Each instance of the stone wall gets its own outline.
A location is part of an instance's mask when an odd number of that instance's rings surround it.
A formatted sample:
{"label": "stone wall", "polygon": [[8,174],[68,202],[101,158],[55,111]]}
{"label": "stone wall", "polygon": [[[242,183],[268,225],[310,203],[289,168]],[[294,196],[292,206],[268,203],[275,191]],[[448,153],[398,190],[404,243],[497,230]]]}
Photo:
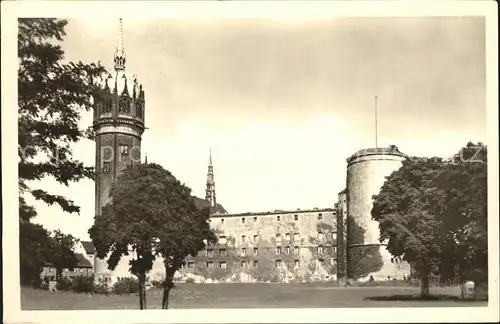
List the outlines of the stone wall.
{"label": "stone wall", "polygon": [[212,227],[219,237],[218,243],[210,245],[196,256],[187,258],[185,266],[179,273],[179,277],[184,278],[192,277],[200,281],[208,280],[218,282],[238,281],[247,282],[303,282],[336,280],[336,211],[332,209],[317,210],[230,215],[220,215],[212,216],[211,221]]}

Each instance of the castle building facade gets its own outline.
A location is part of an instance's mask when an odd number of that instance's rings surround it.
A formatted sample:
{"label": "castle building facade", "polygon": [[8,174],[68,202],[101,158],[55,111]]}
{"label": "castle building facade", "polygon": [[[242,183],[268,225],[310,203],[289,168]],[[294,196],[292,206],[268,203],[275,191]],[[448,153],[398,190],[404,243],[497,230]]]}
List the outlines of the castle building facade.
{"label": "castle building facade", "polygon": [[[216,200],[214,168],[210,151],[205,194],[205,199],[194,197],[198,207],[209,207],[211,212],[210,225],[218,237],[217,242],[208,242],[205,250],[199,252],[196,256],[187,258],[184,266],[176,275],[177,280],[192,280],[202,282],[242,281],[247,282],[294,282],[331,281],[348,277],[363,280],[370,277],[380,280],[401,277],[410,272],[406,264],[392,264],[384,243],[378,241],[379,232],[377,223],[371,220],[372,196],[378,193],[386,176],[400,167],[406,156],[394,147],[361,150],[347,160],[347,180],[345,189],[338,194],[338,202],[327,208],[319,208],[231,214]],[[94,96],[94,114],[93,125],[96,145],[95,214],[100,214],[101,210],[109,201],[109,192],[115,180],[128,165],[141,162],[141,147],[142,135],[145,129],[145,92],[135,76],[131,78],[125,68],[126,59],[120,18],[120,27],[118,47],[113,58],[115,68],[102,82],[101,90]],[[129,262],[135,256],[132,250],[128,256],[122,258],[115,270],[109,271],[106,259],[93,258],[95,278],[115,281],[121,277],[130,277]],[[164,268],[162,260],[157,259],[148,278],[158,280],[164,277]],[[357,271],[363,263],[367,269],[364,274]]]}

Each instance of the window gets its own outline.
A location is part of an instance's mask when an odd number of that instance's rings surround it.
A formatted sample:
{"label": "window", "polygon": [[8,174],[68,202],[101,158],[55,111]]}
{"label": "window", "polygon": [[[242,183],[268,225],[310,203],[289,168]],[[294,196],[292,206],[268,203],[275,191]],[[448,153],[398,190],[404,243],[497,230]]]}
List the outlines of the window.
{"label": "window", "polygon": [[242,223],[245,224],[245,218],[242,218]]}
{"label": "window", "polygon": [[286,254],[290,254],[291,253],[291,249],[288,245],[286,248]]}
{"label": "window", "polygon": [[207,255],[208,257],[212,257],[213,255],[213,249],[207,249]]}
{"label": "window", "polygon": [[253,242],[256,243],[257,243],[258,239],[258,235],[254,235],[253,238]]}
{"label": "window", "polygon": [[243,248],[241,250],[241,256],[246,256],[246,250],[247,249]]}
{"label": "window", "polygon": [[225,256],[226,256],[226,249],[220,249],[219,252],[219,256],[222,256],[220,257]]}
{"label": "window", "polygon": [[122,113],[130,113],[130,103],[128,99],[127,99],[124,98],[119,100],[119,112]]}
{"label": "window", "polygon": [[298,221],[298,215],[296,215],[298,214],[294,215],[294,220],[297,221]]}
{"label": "window", "polygon": [[277,247],[276,250],[276,254],[281,254],[281,247]]}
{"label": "window", "polygon": [[225,269],[227,268],[227,264],[226,261],[221,261],[220,264],[220,268]]}
{"label": "window", "polygon": [[318,262],[319,267],[322,268],[324,264],[324,260],[323,259],[319,259]]}
{"label": "window", "polygon": [[109,172],[110,170],[110,162],[103,162],[103,172]]}
{"label": "window", "polygon": [[286,233],[285,236],[286,241],[290,241],[291,239],[290,233]]}
{"label": "window", "polygon": [[213,268],[213,262],[209,261],[207,262],[206,263],[207,268]]}
{"label": "window", "polygon": [[299,260],[295,260],[294,262],[294,266],[295,268],[299,268],[300,266],[300,261]]}
{"label": "window", "polygon": [[295,247],[294,248],[294,254],[299,254],[299,247],[297,246]]}
{"label": "window", "polygon": [[276,240],[277,242],[281,242],[281,234],[276,234]]}
{"label": "window", "polygon": [[112,100],[110,99],[104,99],[103,104],[103,108],[102,112],[104,113],[108,113],[112,111]]}
{"label": "window", "polygon": [[254,255],[258,255],[258,248],[254,248],[253,251]]}
{"label": "window", "polygon": [[254,217],[253,219],[255,224],[257,221],[257,217]]}
{"label": "window", "polygon": [[334,245],[332,248],[332,253],[335,254],[337,253],[337,249]]}
{"label": "window", "polygon": [[337,240],[337,235],[338,234],[334,233],[332,235],[332,240],[335,241]]}
{"label": "window", "polygon": [[319,240],[323,240],[324,238],[324,234],[322,232],[318,232],[318,238]]}
{"label": "window", "polygon": [[318,220],[322,220],[323,218],[323,217],[322,213],[319,213],[318,216]]}
{"label": "window", "polygon": [[255,260],[253,262],[253,267],[258,267],[258,262],[259,261]]}
{"label": "window", "polygon": [[246,241],[246,235],[242,235],[241,237],[242,243],[245,243]]}
{"label": "window", "polygon": [[246,261],[241,261],[241,266],[242,268],[246,268],[246,265],[247,267]]}
{"label": "window", "polygon": [[140,118],[144,117],[143,116],[142,111],[142,103],[138,102],[136,102],[136,116]]}
{"label": "window", "polygon": [[276,267],[281,267],[282,265],[282,264],[281,260],[276,260]]}
{"label": "window", "polygon": [[323,254],[323,247],[322,246],[318,246],[317,249],[317,253],[319,254]]}
{"label": "window", "polygon": [[224,219],[222,217],[221,222],[221,224],[224,224]]}
{"label": "window", "polygon": [[294,241],[298,242],[300,240],[299,235],[299,233],[295,233],[294,236]]}
{"label": "window", "polygon": [[227,239],[226,236],[220,236],[219,239],[219,243],[221,244],[225,244],[227,243]]}
{"label": "window", "polygon": [[278,215],[277,217],[277,221],[280,221],[281,220],[281,216]]}
{"label": "window", "polygon": [[129,146],[125,144],[121,144],[120,147],[120,153],[123,155],[128,155],[129,153]]}

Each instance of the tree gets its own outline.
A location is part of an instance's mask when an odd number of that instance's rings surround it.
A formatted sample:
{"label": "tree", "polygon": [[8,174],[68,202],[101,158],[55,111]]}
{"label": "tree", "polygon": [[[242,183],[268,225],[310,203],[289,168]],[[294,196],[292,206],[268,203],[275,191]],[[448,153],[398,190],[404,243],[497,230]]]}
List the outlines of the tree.
{"label": "tree", "polygon": [[[164,182],[169,188],[166,192],[169,205],[170,213],[174,215],[178,223],[174,225],[170,223],[164,223],[163,228],[159,230],[159,245],[157,251],[163,258],[165,267],[166,275],[162,284],[163,288],[162,309],[168,309],[168,303],[170,290],[174,287],[173,281],[175,272],[180,269],[184,263],[187,256],[196,257],[199,251],[205,248],[206,244],[215,242],[217,238],[215,234],[210,228],[208,220],[210,215],[209,208],[198,209],[191,194],[191,190],[177,181]],[[169,234],[174,230],[175,234]]]}
{"label": "tree", "polygon": [[467,280],[473,280],[482,283],[487,282],[488,270],[487,227],[487,148],[481,143],[475,144],[470,142],[453,157],[452,163],[447,165],[445,170],[437,180],[437,185],[446,192],[446,212],[442,214],[442,234],[447,252],[449,266],[446,274],[448,278],[456,273],[462,283]]}
{"label": "tree", "polygon": [[68,24],[65,20],[38,18],[19,18],[18,49],[19,66],[18,75],[18,150],[19,160],[20,214],[23,220],[30,219],[36,216],[36,211],[25,203],[23,195],[29,192],[36,200],[41,200],[50,205],[57,204],[65,211],[70,213],[79,212],[79,207],[65,197],[39,189],[30,189],[28,182],[42,179],[48,176],[67,186],[70,182],[93,177],[93,168],[84,166],[82,162],[74,159],[71,145],[86,137],[86,131],[79,128],[78,124],[82,113],[92,108],[92,93],[97,89],[93,79],[105,72],[99,64],[69,63],[62,63],[64,52],[59,44],[65,34],[64,27]]}
{"label": "tree", "polygon": [[99,64],[69,63],[62,63],[64,52],[58,42],[62,41],[66,24],[65,20],[38,18],[23,18],[18,20],[19,24],[18,41],[18,143],[20,246],[20,271],[22,284],[38,280],[43,266],[43,257],[49,241],[49,233],[41,226],[28,223],[37,215],[35,208],[26,202],[25,195],[30,194],[37,200],[41,200],[50,205],[57,204],[65,211],[70,213],[79,212],[79,207],[65,197],[40,189],[31,189],[28,183],[50,177],[67,186],[73,181],[77,181],[85,177],[92,178],[93,169],[74,159],[70,145],[86,137],[87,132],[78,128],[81,112],[91,109],[92,104],[91,95],[95,89],[93,77],[103,74],[104,70]]}
{"label": "tree", "polygon": [[45,264],[46,258],[50,250],[51,245],[49,232],[40,225],[28,223],[21,223],[19,237],[20,235],[20,277],[21,285],[31,285],[38,286],[40,282],[40,275]]}
{"label": "tree", "polygon": [[114,270],[122,256],[128,254],[128,247],[133,248],[135,256],[130,265],[130,272],[138,277],[140,285],[140,309],[146,308],[144,286],[147,272],[151,270],[154,261],[158,256],[163,258],[166,271],[166,277],[163,283],[164,291],[163,308],[168,307],[168,294],[173,285],[173,276],[183,263],[186,255],[196,255],[197,251],[205,247],[205,240],[214,240],[215,238],[208,225],[209,209],[198,210],[190,189],[181,183],[168,171],[156,164],[139,164],[129,167],[119,176],[110,191],[110,203],[105,206],[100,215],[96,216],[95,223],[89,231],[90,236],[95,244],[98,258],[104,258],[109,254],[108,265],[109,269]]}
{"label": "tree", "polygon": [[394,257],[406,261],[414,266],[420,276],[421,284],[421,296],[423,297],[429,294],[429,275],[436,272],[442,255],[442,245],[440,232],[441,224],[440,216],[444,210],[444,191],[435,187],[435,179],[443,169],[445,163],[439,158],[428,159],[415,157],[404,161],[402,167],[388,176],[379,193],[373,197],[374,201],[371,213],[373,219],[379,222],[381,243],[387,239],[387,249]]}
{"label": "tree", "polygon": [[62,276],[62,269],[72,269],[76,267],[78,261],[74,252],[73,249],[76,239],[71,235],[62,233],[60,230],[55,230],[50,237],[49,247],[48,252],[46,256],[46,262],[56,268],[56,280],[59,281]]}

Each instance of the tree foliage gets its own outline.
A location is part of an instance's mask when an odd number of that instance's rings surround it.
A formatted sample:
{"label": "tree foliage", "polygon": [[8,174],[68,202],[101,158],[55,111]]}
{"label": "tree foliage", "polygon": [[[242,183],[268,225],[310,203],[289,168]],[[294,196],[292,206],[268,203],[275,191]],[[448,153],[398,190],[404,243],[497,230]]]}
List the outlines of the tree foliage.
{"label": "tree foliage", "polygon": [[128,254],[128,246],[133,249],[136,256],[130,264],[130,271],[139,278],[140,284],[144,287],[145,275],[152,267],[154,261],[158,256],[163,258],[166,271],[166,278],[163,284],[164,288],[164,308],[168,307],[168,294],[173,285],[173,277],[176,270],[180,269],[186,256],[190,255],[195,256],[199,250],[203,249],[207,241],[216,239],[208,224],[209,209],[198,209],[188,187],[182,184],[168,171],[156,164],[141,164],[128,167],[118,178],[110,191],[110,203],[103,208],[101,215],[96,216],[95,223],[89,231],[99,258],[105,258],[109,253],[108,266],[111,271],[116,267],[122,256]]}
{"label": "tree foliage", "polygon": [[403,166],[387,178],[378,195],[374,196],[372,215],[373,219],[379,222],[380,234],[380,241],[388,240],[387,247],[392,255],[411,263],[421,278],[421,295],[429,294],[429,275],[434,274],[447,278],[457,275],[462,279],[477,279],[477,273],[485,273],[487,266],[487,257],[486,236],[487,232],[486,167],[486,147],[481,144],[468,143],[459,153],[449,160],[437,158],[412,158],[403,162]]}
{"label": "tree foliage", "polygon": [[86,131],[79,128],[81,113],[92,108],[92,93],[97,89],[92,79],[104,73],[104,69],[98,64],[70,63],[62,63],[64,52],[59,43],[63,38],[67,21],[55,19],[37,18],[19,18],[18,49],[19,66],[18,75],[18,144],[20,192],[21,196],[20,215],[24,219],[36,216],[35,210],[26,205],[22,195],[28,191],[36,200],[41,200],[50,205],[57,204],[66,212],[79,212],[79,207],[65,197],[39,189],[30,190],[28,181],[40,180],[46,177],[52,177],[58,182],[68,186],[70,182],[93,177],[93,168],[84,166],[82,162],[74,159],[71,145],[85,137]]}
{"label": "tree foliage", "polygon": [[73,249],[75,238],[70,235],[67,235],[58,230],[53,232],[48,231],[40,225],[27,222],[22,222],[20,226],[20,273],[21,285],[31,285],[38,286],[40,283],[40,275],[44,266],[51,266],[56,268],[56,276],[58,280],[61,278],[62,270],[66,268],[71,269],[77,265],[77,259]]}
{"label": "tree foliage", "polygon": [[78,261],[75,254],[73,250],[75,243],[76,239],[71,235],[62,233],[60,230],[55,230],[50,237],[49,252],[45,257],[46,263],[56,268],[56,280],[59,280],[62,276],[62,269],[72,269],[76,267]]}
{"label": "tree foliage", "polygon": [[50,233],[40,225],[28,223],[21,223],[19,235],[20,237],[20,277],[21,285],[38,285],[39,283],[40,276],[46,260],[45,257],[49,253],[51,244],[50,241]]}

